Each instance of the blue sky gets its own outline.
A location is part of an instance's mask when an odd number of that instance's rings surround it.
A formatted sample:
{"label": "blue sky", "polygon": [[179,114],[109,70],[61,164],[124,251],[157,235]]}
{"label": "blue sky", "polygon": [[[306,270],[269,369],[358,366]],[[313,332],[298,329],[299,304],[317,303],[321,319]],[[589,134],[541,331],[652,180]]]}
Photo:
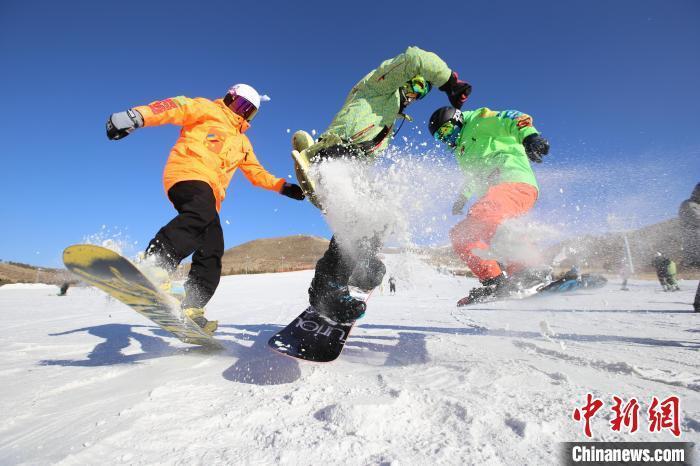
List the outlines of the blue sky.
{"label": "blue sky", "polygon": [[[305,2],[303,7],[286,2],[174,1],[65,2],[7,1],[0,6],[0,62],[2,66],[2,170],[0,174],[0,259],[58,267],[62,249],[91,235],[121,234],[143,246],[175,213],[162,191],[161,172],[179,129],[169,126],[141,130],[121,141],[107,141],[103,124],[110,113],[171,96],[219,98],[234,82],[246,82],[273,97],[256,118],[248,134],[261,162],[279,177],[292,173],[287,129],[325,129],[352,85],[381,62],[414,45],[434,51],[475,88],[466,107],[514,108],[533,114],[537,128],[551,141],[552,153],[537,171],[543,191],[535,214],[576,230],[604,230],[606,214],[634,209],[634,224],[646,224],[676,216],[677,207],[700,179],[700,145],[698,128],[700,59],[700,3],[693,0],[652,1],[414,2]],[[235,176],[222,210],[227,248],[254,238],[302,233],[331,236],[321,214],[308,203],[297,203],[270,192],[253,188],[241,174]],[[447,99],[436,91],[410,109],[418,124]]]}

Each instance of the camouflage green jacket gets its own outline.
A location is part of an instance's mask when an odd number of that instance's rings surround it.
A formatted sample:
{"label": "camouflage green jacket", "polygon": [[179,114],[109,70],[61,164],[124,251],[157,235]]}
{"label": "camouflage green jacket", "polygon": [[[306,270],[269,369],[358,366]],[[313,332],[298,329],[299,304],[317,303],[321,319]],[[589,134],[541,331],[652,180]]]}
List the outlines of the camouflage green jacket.
{"label": "camouflage green jacket", "polygon": [[434,53],[425,51],[417,47],[409,47],[406,52],[383,62],[379,67],[368,74],[351,89],[342,108],[335,116],[329,127],[320,137],[326,144],[339,141],[350,143],[359,143],[374,140],[384,129],[385,135],[372,149],[371,154],[381,152],[388,146],[394,123],[400,112],[399,88],[416,75],[422,75],[436,89],[448,81],[452,70]]}

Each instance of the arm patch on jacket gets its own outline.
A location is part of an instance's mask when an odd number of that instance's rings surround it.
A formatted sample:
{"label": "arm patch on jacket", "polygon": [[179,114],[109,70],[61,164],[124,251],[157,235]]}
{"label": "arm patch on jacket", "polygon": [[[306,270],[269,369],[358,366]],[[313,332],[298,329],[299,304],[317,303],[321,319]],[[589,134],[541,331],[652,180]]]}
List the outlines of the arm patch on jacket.
{"label": "arm patch on jacket", "polygon": [[508,118],[516,121],[517,128],[522,128],[529,127],[533,126],[532,117],[516,110],[507,110],[499,112],[498,116],[501,118]]}
{"label": "arm patch on jacket", "polygon": [[187,105],[187,101],[188,99],[184,96],[178,96],[166,99],[149,104],[149,108],[152,110],[153,114],[157,114],[162,113],[169,110],[177,108],[179,106],[183,106]]}
{"label": "arm patch on jacket", "polygon": [[151,103],[149,106],[155,116],[156,115],[162,113],[169,110],[177,108],[177,105],[172,98],[167,99]]}

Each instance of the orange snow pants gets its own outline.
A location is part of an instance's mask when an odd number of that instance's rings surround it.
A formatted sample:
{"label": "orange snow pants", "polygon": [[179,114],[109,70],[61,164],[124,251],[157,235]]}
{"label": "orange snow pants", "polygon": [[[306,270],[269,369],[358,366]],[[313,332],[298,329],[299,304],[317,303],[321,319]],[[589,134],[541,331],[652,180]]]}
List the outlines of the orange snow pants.
{"label": "orange snow pants", "polygon": [[488,280],[499,275],[502,271],[497,261],[483,259],[474,253],[475,250],[486,250],[499,225],[508,219],[520,216],[528,212],[534,205],[538,196],[538,191],[534,186],[524,183],[516,182],[512,183],[504,183],[493,186],[470,209],[466,217],[451,229],[450,234],[453,249],[480,281]]}

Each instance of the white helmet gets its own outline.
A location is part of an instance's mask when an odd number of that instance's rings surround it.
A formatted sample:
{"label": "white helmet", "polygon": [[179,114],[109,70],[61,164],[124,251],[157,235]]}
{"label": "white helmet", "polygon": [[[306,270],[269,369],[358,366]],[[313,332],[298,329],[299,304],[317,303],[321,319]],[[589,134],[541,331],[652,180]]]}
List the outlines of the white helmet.
{"label": "white helmet", "polygon": [[226,105],[235,113],[242,117],[249,122],[254,118],[260,106],[261,101],[268,101],[271,99],[266,95],[259,95],[257,91],[251,86],[246,84],[234,84],[228,91],[225,101]]}

